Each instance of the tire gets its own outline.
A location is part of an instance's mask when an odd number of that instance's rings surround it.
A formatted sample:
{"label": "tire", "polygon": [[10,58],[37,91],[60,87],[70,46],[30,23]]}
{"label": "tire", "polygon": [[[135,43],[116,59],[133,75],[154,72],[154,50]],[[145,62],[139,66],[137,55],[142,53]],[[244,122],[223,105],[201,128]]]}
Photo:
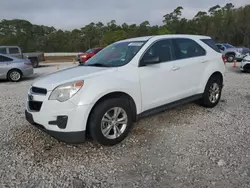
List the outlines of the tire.
{"label": "tire", "polygon": [[33,68],[37,68],[39,65],[38,60],[36,59],[31,59],[32,64]]}
{"label": "tire", "polygon": [[208,108],[212,108],[216,106],[219,102],[221,97],[222,87],[222,80],[217,76],[212,76],[208,81],[204,91],[202,99],[200,100],[200,104],[203,106]]}
{"label": "tire", "polygon": [[12,82],[18,82],[22,79],[22,75],[21,71],[14,69],[15,70],[11,70],[8,72],[7,79]]}
{"label": "tire", "polygon": [[[90,115],[88,126],[87,128],[90,135],[93,140],[102,145],[109,146],[115,145],[123,141],[127,136],[132,126],[132,111],[130,107],[128,99],[124,97],[120,97],[122,98],[111,98],[103,101],[97,104],[92,111]],[[113,117],[113,112],[118,109],[120,109],[120,114],[118,114],[118,118],[116,119],[124,119],[124,121],[120,121],[120,124],[115,125],[115,121],[109,120]],[[116,127],[118,127],[120,131],[120,135],[119,136],[119,131],[117,131]],[[108,118],[107,114],[107,112],[110,118]],[[116,132],[118,134],[115,134],[115,130]],[[105,133],[107,133],[106,135],[105,137]]]}
{"label": "tire", "polygon": [[227,59],[226,57],[227,61],[228,62],[233,62],[235,59],[235,55],[231,54],[227,55]]}

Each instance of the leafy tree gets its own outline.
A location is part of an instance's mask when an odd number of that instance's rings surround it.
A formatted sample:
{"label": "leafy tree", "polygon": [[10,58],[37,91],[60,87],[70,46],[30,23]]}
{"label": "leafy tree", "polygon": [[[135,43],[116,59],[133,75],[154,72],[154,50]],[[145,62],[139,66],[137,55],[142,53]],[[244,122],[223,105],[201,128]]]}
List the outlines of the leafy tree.
{"label": "leafy tree", "polygon": [[232,3],[228,3],[224,6],[216,5],[208,9],[208,11],[197,11],[197,13],[193,19],[187,19],[182,17],[183,6],[179,6],[171,12],[163,15],[163,25],[150,25],[149,21],[146,20],[139,24],[130,24],[125,23],[118,25],[114,19],[105,24],[101,22],[96,23],[92,22],[79,29],[74,29],[70,31],[58,29],[42,25],[37,25],[33,24],[28,21],[19,19],[8,20],[4,19],[0,20],[0,45],[18,45],[25,51],[63,52],[78,52],[85,51],[90,48],[101,46],[104,47],[118,40],[142,36],[169,34],[198,34],[211,36],[216,42],[227,42],[237,46],[245,46],[250,47],[250,4],[236,9]]}

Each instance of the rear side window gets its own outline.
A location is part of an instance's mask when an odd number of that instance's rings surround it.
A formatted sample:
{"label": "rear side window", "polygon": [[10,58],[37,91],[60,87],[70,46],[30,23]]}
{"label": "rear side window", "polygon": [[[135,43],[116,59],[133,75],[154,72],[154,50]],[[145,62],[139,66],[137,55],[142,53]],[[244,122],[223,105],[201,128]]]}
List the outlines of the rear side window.
{"label": "rear side window", "polygon": [[12,61],[12,59],[7,57],[3,56],[0,55],[0,62],[3,62]]}
{"label": "rear side window", "polygon": [[19,49],[17,48],[9,48],[9,53],[12,54],[18,54],[19,53]]}
{"label": "rear side window", "polygon": [[212,39],[201,39],[201,41],[208,45],[210,47],[214,50],[219,53],[221,53],[218,47],[218,45],[217,47]]}
{"label": "rear side window", "polygon": [[7,53],[6,48],[0,48],[0,53],[5,54]]}
{"label": "rear side window", "polygon": [[176,38],[178,39],[174,39],[176,60],[177,59],[182,59],[195,57],[204,56],[206,53],[206,51],[197,43],[193,40],[184,38]]}

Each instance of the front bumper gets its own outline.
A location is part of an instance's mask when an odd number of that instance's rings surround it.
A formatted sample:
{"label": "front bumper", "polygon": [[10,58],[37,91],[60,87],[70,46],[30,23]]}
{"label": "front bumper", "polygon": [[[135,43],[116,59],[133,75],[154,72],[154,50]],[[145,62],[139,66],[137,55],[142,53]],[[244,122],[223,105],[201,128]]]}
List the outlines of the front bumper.
{"label": "front bumper", "polygon": [[240,69],[243,71],[250,72],[250,62],[242,62],[240,66]]}
{"label": "front bumper", "polygon": [[[91,109],[91,105],[77,105],[70,99],[64,102],[60,102],[56,100],[48,100],[51,93],[49,90],[46,94],[41,94],[42,90],[36,89],[28,92],[26,107],[26,111],[25,113],[27,121],[39,128],[43,130],[59,140],[70,143],[80,143],[84,142],[85,138],[85,133],[87,122],[88,116]],[[32,92],[40,92],[40,95]]]}
{"label": "front bumper", "polygon": [[25,116],[27,121],[31,124],[35,126],[41,130],[47,133],[56,139],[60,141],[62,141],[68,143],[72,143],[76,144],[77,143],[81,143],[85,142],[85,131],[71,132],[60,132],[48,130],[42,125],[36,123],[33,118],[33,115],[26,110],[25,111]]}

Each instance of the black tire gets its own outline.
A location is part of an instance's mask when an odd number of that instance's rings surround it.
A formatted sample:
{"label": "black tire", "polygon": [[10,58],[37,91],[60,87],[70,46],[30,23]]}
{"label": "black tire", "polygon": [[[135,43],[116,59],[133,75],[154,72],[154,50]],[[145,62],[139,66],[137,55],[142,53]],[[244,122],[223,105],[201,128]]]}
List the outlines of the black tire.
{"label": "black tire", "polygon": [[233,54],[229,54],[228,56],[227,54],[226,60],[227,58],[227,62],[233,62],[235,59],[235,55]]}
{"label": "black tire", "polygon": [[[123,141],[127,136],[132,126],[132,111],[130,107],[128,99],[126,97],[123,97],[119,98],[110,98],[101,102],[95,106],[90,115],[87,128],[90,135],[92,139],[102,145],[110,146],[115,145]],[[119,137],[114,139],[110,139],[104,136],[103,132],[102,134],[101,123],[102,119],[105,113],[114,107],[118,107],[123,109],[126,113],[127,117],[127,125],[124,131]]]}
{"label": "black tire", "polygon": [[39,65],[38,60],[35,58],[31,59],[31,60],[33,68],[37,68]]}
{"label": "black tire", "polygon": [[[219,76],[214,76],[210,78],[207,83],[205,89],[205,91],[204,91],[202,99],[200,101],[200,105],[201,105],[208,108],[212,108],[216,106],[219,102],[221,97],[222,87],[222,83],[223,85],[222,81]],[[211,88],[215,83],[215,85],[217,84],[219,89],[218,96],[218,97],[215,102],[214,100],[213,103],[210,99],[210,92],[211,94],[210,90]]]}
{"label": "black tire", "polygon": [[[12,70],[10,70],[7,75],[7,79],[12,82],[19,82],[22,78],[22,72],[20,70],[14,69]],[[13,76],[14,75],[16,76]]]}

